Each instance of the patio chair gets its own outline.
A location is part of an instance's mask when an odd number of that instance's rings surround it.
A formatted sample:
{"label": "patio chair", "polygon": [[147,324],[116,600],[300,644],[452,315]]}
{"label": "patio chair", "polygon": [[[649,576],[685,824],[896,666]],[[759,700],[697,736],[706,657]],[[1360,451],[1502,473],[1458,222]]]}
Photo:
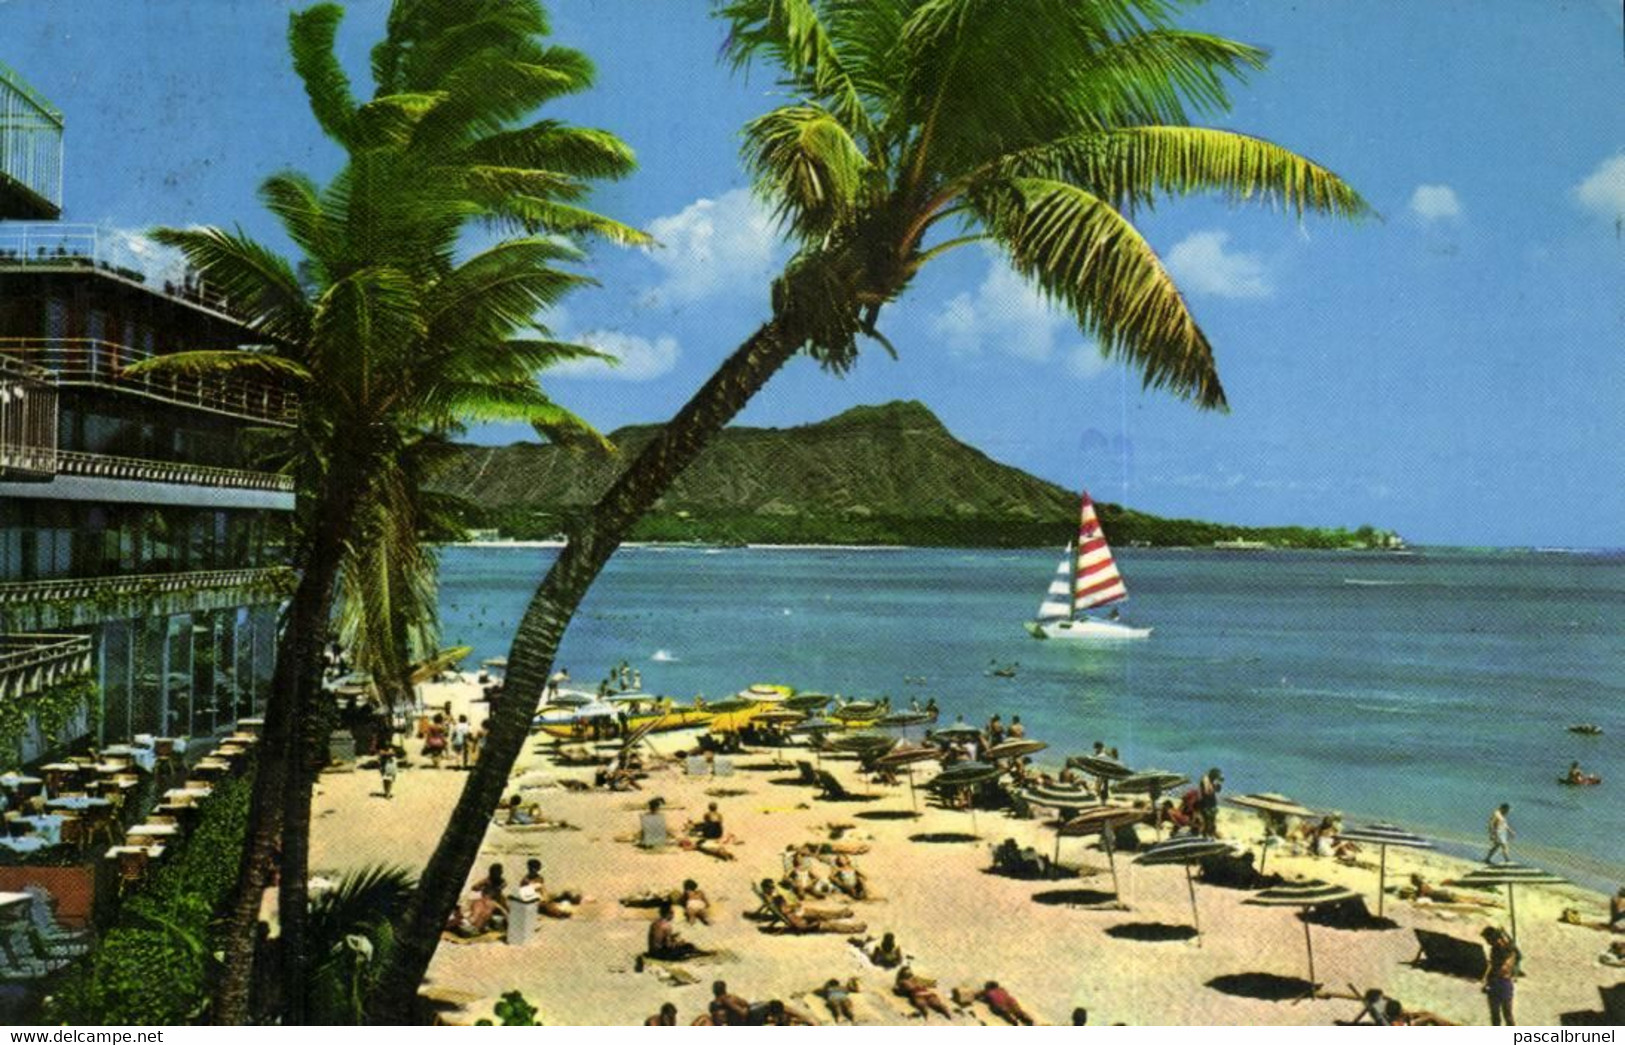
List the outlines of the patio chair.
{"label": "patio chair", "polygon": [[656,812],[642,813],[640,824],[640,835],[638,845],[642,848],[651,849],[664,847],[670,844],[668,827],[664,814]]}

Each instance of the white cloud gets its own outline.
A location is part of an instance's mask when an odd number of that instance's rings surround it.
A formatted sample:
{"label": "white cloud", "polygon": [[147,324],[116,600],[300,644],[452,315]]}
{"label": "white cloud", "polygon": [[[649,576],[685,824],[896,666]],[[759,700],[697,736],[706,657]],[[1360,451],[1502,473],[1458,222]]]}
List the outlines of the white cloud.
{"label": "white cloud", "polygon": [[1065,362],[1068,372],[1074,376],[1085,380],[1092,379],[1106,370],[1110,364],[1109,360],[1102,354],[1099,345],[1093,342],[1086,342],[1075,347],[1066,355]]}
{"label": "white cloud", "polygon": [[665,276],[648,296],[649,303],[684,303],[698,301],[742,284],[752,292],[764,289],[773,272],[778,241],[777,226],[771,214],[745,189],[734,189],[713,199],[699,199],[676,214],[655,218],[647,229],[659,244],[647,253]]}
{"label": "white cloud", "polygon": [[1066,314],[1044,300],[1042,294],[1001,260],[994,259],[986,277],[974,291],[961,292],[949,301],[931,322],[931,327],[955,355],[975,355],[989,347],[1010,356],[1034,362],[1045,362],[1053,356],[1061,333],[1073,327],[1073,322]]}
{"label": "white cloud", "polygon": [[1459,197],[1449,185],[1420,185],[1414,191],[1408,204],[1411,212],[1426,222],[1457,219],[1461,217],[1463,210]]}
{"label": "white cloud", "polygon": [[1264,263],[1258,254],[1226,251],[1230,233],[1220,230],[1205,230],[1193,233],[1172,248],[1166,257],[1166,266],[1182,289],[1218,297],[1252,299],[1269,297],[1274,293]]}
{"label": "white cloud", "polygon": [[1574,190],[1576,199],[1581,206],[1612,222],[1625,216],[1625,152],[1605,160],[1584,180]]}
{"label": "white cloud", "polygon": [[596,360],[571,361],[548,369],[543,377],[558,377],[642,382],[661,377],[675,368],[680,354],[680,346],[676,339],[666,334],[652,339],[633,334],[610,330],[592,330],[565,338],[591,347],[618,358],[618,366]]}

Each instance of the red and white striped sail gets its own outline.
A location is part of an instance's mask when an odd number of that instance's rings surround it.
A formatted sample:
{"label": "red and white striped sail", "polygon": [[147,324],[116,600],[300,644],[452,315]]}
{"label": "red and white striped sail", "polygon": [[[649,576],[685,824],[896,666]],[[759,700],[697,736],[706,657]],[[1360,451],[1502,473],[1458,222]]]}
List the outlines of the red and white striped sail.
{"label": "red and white striped sail", "polygon": [[1073,611],[1082,611],[1127,598],[1127,590],[1102,531],[1091,499],[1085,491],[1082,496],[1079,532],[1075,547],[1075,568],[1073,588]]}

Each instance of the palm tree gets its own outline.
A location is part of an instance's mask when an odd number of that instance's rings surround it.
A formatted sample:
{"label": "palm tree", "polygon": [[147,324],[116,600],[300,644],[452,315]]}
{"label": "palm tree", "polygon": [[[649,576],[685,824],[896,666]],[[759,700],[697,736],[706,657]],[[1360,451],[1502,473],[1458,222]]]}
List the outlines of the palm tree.
{"label": "palm tree", "polygon": [[423,877],[371,1006],[375,1020],[400,1019],[409,1008],[526,734],[561,637],[585,593],[630,528],[710,440],[792,355],[804,350],[837,374],[853,365],[861,334],[888,346],[876,327],[881,308],[898,297],[928,261],[967,243],[989,243],[1100,342],[1104,353],[1137,369],[1145,382],[1212,410],[1226,406],[1211,347],[1178,290],[1130,218],[1167,196],[1206,192],[1350,218],[1367,212],[1363,200],[1329,171],[1277,145],[1241,134],[1190,125],[1190,114],[1225,111],[1227,82],[1264,65],[1258,49],[1173,25],[1169,0],[726,0],[717,10],[729,29],[726,51],[737,66],[764,59],[779,67],[788,101],[745,127],[744,157],[761,195],[775,207],[799,249],[773,287],[772,316],[722,365],[610,487],[562,550],[519,623],[508,659],[506,690],[485,747]]}
{"label": "palm tree", "polygon": [[[588,427],[538,389],[532,375],[556,363],[597,353],[555,340],[532,317],[587,280],[561,267],[580,257],[558,234],[592,234],[625,244],[645,242],[641,233],[577,206],[594,179],[624,175],[634,163],[629,149],[610,134],[544,119],[520,125],[540,104],[590,85],[593,69],[578,52],[541,44],[548,25],[537,0],[397,0],[373,58],[374,98],[358,103],[332,48],[342,10],[324,3],[290,17],[290,48],[318,124],[347,152],[347,164],[325,187],[291,171],[267,179],[260,196],[303,255],[297,267],[242,234],[218,229],[161,230],[157,236],[250,313],[269,350],[232,353],[181,353],[153,365],[172,371],[212,372],[246,368],[269,372],[301,389],[300,580],[286,614],[251,814],[251,832],[227,925],[226,958],[213,1016],[222,1023],[244,1021],[259,900],[279,841],[286,1021],[300,1023],[309,960],[304,944],[310,794],[323,743],[318,715],[322,646],[331,622],[336,582],[347,560],[361,577],[366,559],[354,553],[357,528],[401,503],[409,447],[466,421],[524,420],[545,434]],[[472,220],[518,234],[459,259],[460,236]],[[381,589],[399,595],[409,567],[399,554],[382,568],[398,575]],[[410,543],[397,533],[393,550]]]}

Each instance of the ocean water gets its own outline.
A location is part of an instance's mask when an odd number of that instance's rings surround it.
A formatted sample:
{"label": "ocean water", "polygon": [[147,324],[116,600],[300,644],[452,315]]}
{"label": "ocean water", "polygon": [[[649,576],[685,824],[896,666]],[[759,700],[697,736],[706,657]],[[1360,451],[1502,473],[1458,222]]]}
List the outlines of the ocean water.
{"label": "ocean water", "polygon": [[[1387,818],[1480,857],[1487,815],[1500,802],[1511,802],[1515,855],[1597,888],[1625,882],[1625,560],[1624,554],[1424,551],[1412,555],[1136,550],[1118,553],[1132,595],[1124,618],[1156,628],[1150,640],[1110,647],[1035,641],[1024,633],[1059,554],[1045,551],[638,548],[622,549],[591,593],[563,643],[560,659],[578,685],[591,686],[622,658],[642,671],[646,690],[678,696],[722,696],[759,681],[858,697],[936,698],[947,720],[1020,715],[1031,736],[1052,744],[1037,760],[1057,763],[1102,739],[1135,768],[1167,768],[1194,776],[1219,765],[1231,793],[1273,790],[1357,820]],[[445,640],[474,646],[478,658],[505,655],[513,627],[554,552],[548,549],[452,547],[442,553],[441,602]],[[1571,789],[1556,782],[1574,758],[1605,779],[1601,787]],[[1583,721],[1603,726],[1603,737],[1574,736],[1565,727]],[[1019,665],[1014,679],[989,676],[992,663]]]}

